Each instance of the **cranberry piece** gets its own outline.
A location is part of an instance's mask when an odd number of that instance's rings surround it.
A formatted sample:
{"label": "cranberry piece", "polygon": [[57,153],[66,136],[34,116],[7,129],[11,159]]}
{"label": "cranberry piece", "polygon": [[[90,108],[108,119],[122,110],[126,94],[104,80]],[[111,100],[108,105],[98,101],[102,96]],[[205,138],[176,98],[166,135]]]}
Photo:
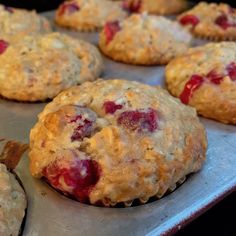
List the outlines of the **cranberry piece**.
{"label": "cranberry piece", "polygon": [[140,11],[142,3],[142,0],[137,1],[133,2],[130,2],[126,0],[126,1],[123,2],[122,8],[130,13],[138,13]]}
{"label": "cranberry piece", "polygon": [[150,132],[154,132],[158,127],[158,118],[157,111],[151,108],[150,108],[146,111],[145,111],[142,109],[137,110],[133,111],[126,111],[120,114],[120,115],[117,121],[119,125],[121,125],[128,129],[132,130],[132,131],[136,130],[141,131],[147,130]]}
{"label": "cranberry piece", "polygon": [[236,13],[236,9],[235,9],[230,6],[228,6],[228,10],[230,14],[232,14]]}
{"label": "cranberry piece", "polygon": [[9,45],[9,43],[5,41],[0,39],[0,55],[3,54]]}
{"label": "cranberry piece", "polygon": [[82,118],[84,117],[82,115],[78,115],[75,117],[71,118],[69,122],[72,123],[78,123],[77,127],[75,128],[73,133],[71,137],[71,141],[79,141],[83,140],[84,137],[87,137],[91,135],[93,130],[93,121],[90,120],[86,118]]}
{"label": "cranberry piece", "polygon": [[121,29],[119,25],[119,22],[118,21],[115,21],[111,22],[107,22],[105,25],[104,30],[106,37],[106,44],[110,43],[113,39],[118,31],[122,30]]}
{"label": "cranberry piece", "polygon": [[229,27],[230,27],[230,25],[228,21],[228,17],[225,15],[220,15],[222,16],[218,16],[215,21],[215,25],[216,24],[221,27],[221,28],[225,30]]}
{"label": "cranberry piece", "polygon": [[236,81],[236,63],[234,62],[233,62],[229,64],[226,68],[227,71],[229,76],[231,79],[231,80]]}
{"label": "cranberry piece", "polygon": [[116,104],[115,102],[111,101],[106,101],[105,103],[104,101],[103,108],[105,109],[105,113],[108,114],[113,114],[118,110],[123,108],[124,107],[120,104]]}
{"label": "cranberry piece", "polygon": [[6,6],[4,6],[4,10],[7,11],[12,14],[13,12],[14,14],[14,12],[13,8]]}
{"label": "cranberry piece", "polygon": [[212,83],[219,85],[223,79],[223,76],[219,74],[216,74],[218,73],[214,70],[210,71],[206,76],[206,79],[210,81]]}
{"label": "cranberry piece", "polygon": [[98,181],[100,177],[100,169],[98,163],[94,160],[90,160],[78,160],[70,161],[67,165],[63,166],[60,161],[56,161],[52,163],[43,170],[43,175],[49,182],[52,186],[61,191],[67,194],[71,195],[77,199],[82,202],[88,202],[89,198],[89,194],[92,189]]}
{"label": "cranberry piece", "polygon": [[186,83],[184,89],[180,95],[180,99],[184,104],[188,104],[191,97],[194,91],[198,89],[202,84],[204,80],[205,79],[201,76],[197,75],[192,75],[190,80]]}
{"label": "cranberry piece", "polygon": [[179,22],[183,25],[189,25],[189,24],[195,27],[200,21],[198,17],[194,15],[187,15],[183,16],[182,18],[180,18]]}
{"label": "cranberry piece", "polygon": [[57,14],[62,15],[64,15],[66,13],[71,14],[80,10],[80,7],[75,3],[68,3],[66,2],[60,6],[59,13]]}

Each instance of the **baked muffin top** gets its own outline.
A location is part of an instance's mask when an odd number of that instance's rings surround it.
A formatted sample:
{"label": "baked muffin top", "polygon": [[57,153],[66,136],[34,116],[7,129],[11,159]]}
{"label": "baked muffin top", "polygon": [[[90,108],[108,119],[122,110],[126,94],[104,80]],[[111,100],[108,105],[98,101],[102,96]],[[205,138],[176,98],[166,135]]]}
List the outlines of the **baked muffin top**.
{"label": "baked muffin top", "polygon": [[66,1],[60,5],[56,13],[55,20],[57,24],[63,27],[66,27],[81,31],[94,31],[99,29],[104,26],[105,22],[110,21],[118,20],[122,19],[127,16],[127,12],[122,8],[121,2],[113,2],[106,0],[74,0],[70,1]]}
{"label": "baked muffin top", "polygon": [[236,43],[232,42],[224,42],[220,43],[211,43],[204,46],[194,48],[189,50],[186,54],[171,61],[166,68],[166,80],[168,88],[174,96],[180,97],[183,103],[194,106],[201,115],[218,120],[225,123],[231,123],[236,124],[236,55]]}
{"label": "baked muffin top", "polygon": [[215,41],[234,40],[236,39],[236,9],[232,8],[227,4],[219,3],[221,4],[201,2],[200,3],[188,11],[181,14],[178,18],[179,22],[183,25],[187,27],[195,36],[203,38],[215,40]]}
{"label": "baked muffin top", "polygon": [[175,57],[184,53],[187,49],[191,41],[191,35],[182,27],[177,23],[160,16],[152,16],[145,14],[134,14],[123,21],[108,22],[105,26],[100,34],[99,45],[100,48],[104,54],[113,59],[119,61],[132,64],[146,65],[165,64]]}
{"label": "baked muffin top", "polygon": [[33,35],[37,34],[48,33],[51,31],[51,27],[49,21],[45,18],[39,15],[34,11],[30,11],[26,10],[13,8],[4,6],[5,5],[0,5],[0,19],[1,17],[0,26],[0,37],[13,42],[20,40],[25,36],[28,35]]}
{"label": "baked muffin top", "polygon": [[84,41],[75,39],[60,33],[52,33],[50,34],[24,37],[21,41],[14,43],[8,42],[4,40],[0,40],[0,61],[1,65],[0,72],[0,94],[6,98],[13,99],[20,101],[42,101],[56,96],[61,91],[71,86],[96,79],[101,74],[103,67],[103,62],[100,54],[94,46]]}
{"label": "baked muffin top", "polygon": [[0,163],[0,219],[0,235],[13,236],[18,236],[23,219],[25,214],[26,204],[26,197],[24,191],[12,173],[8,172],[6,166]]}
{"label": "baked muffin top", "polygon": [[186,9],[187,5],[188,5],[186,0],[167,0],[169,1],[163,0],[124,0],[123,3],[123,8],[127,10],[131,13],[136,13],[147,12],[151,14],[165,15],[176,14]]}
{"label": "baked muffin top", "polygon": [[124,80],[99,80],[94,82],[87,82],[82,85],[68,89],[57,96],[52,102],[48,104],[40,115],[37,123],[31,131],[30,138],[30,167],[32,175],[39,178],[44,177],[52,186],[82,202],[89,202],[93,204],[101,203],[106,206],[115,205],[123,201],[126,205],[131,205],[134,199],[138,199],[144,204],[152,196],[161,197],[169,189],[174,189],[176,183],[184,179],[187,174],[199,170],[204,162],[207,143],[204,129],[197,118],[195,110],[182,104],[176,99],[172,97],[163,89]]}

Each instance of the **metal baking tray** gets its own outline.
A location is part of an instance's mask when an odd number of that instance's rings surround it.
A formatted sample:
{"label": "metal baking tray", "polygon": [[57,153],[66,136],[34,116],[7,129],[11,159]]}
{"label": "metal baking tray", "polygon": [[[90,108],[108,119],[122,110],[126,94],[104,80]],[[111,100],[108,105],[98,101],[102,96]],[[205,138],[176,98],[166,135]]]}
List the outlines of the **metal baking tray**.
{"label": "metal baking tray", "polygon": [[[16,172],[22,181],[28,197],[28,208],[25,226],[23,236],[65,236],[73,236],[84,235],[82,236],[111,235],[115,236],[122,235],[162,235],[174,233],[222,199],[228,194],[236,189],[236,126],[226,125],[207,119],[201,118],[202,123],[206,126],[209,144],[206,163],[201,171],[189,177],[186,182],[172,193],[159,200],[143,205],[127,208],[104,208],[87,205],[71,200],[60,194],[51,188],[46,183],[31,177],[28,168],[28,159],[27,154],[23,157],[18,166]],[[34,103],[30,104],[13,102],[0,99],[0,137],[27,142],[30,129],[36,122],[38,113],[43,110],[45,103]],[[104,57],[106,67],[103,78],[124,78],[138,81],[152,85],[159,85],[164,86],[164,67],[149,67],[131,66],[114,62]],[[81,38],[96,44],[98,36],[97,33],[79,33],[62,30],[76,37]],[[52,13],[47,14],[47,16],[52,18]]]}

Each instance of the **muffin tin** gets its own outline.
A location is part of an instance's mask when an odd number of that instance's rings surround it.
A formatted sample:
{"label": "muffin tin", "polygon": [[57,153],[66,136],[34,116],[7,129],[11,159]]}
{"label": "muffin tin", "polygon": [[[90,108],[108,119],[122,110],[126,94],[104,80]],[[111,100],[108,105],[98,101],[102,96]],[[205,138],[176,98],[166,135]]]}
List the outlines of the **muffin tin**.
{"label": "muffin tin", "polygon": [[[201,118],[201,122],[206,126],[209,144],[207,155],[207,160],[202,171],[188,177],[187,181],[172,193],[159,200],[143,205],[127,208],[103,208],[82,204],[65,197],[54,190],[43,181],[32,178],[28,170],[28,161],[27,154],[22,158],[16,170],[16,172],[23,184],[27,194],[28,202],[28,207],[26,221],[23,236],[34,236],[49,235],[66,236],[85,235],[155,235],[173,233],[205,211],[236,188],[236,126],[226,125],[210,120]],[[27,142],[30,129],[35,123],[37,119],[37,115],[44,107],[46,103],[35,103],[31,104],[14,102],[0,99],[0,137]],[[104,78],[125,78],[131,80],[135,80],[152,85],[159,85],[164,86],[164,67],[148,67],[132,66],[114,62],[104,57],[105,62],[105,66]],[[61,31],[93,43],[97,43],[98,33],[79,33],[60,30]],[[53,11],[44,15],[52,19]]]}

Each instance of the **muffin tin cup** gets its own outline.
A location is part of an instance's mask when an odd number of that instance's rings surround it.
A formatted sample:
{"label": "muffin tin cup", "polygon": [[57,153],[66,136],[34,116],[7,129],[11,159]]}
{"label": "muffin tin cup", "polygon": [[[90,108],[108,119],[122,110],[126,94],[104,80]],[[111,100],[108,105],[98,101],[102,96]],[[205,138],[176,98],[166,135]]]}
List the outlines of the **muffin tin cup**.
{"label": "muffin tin cup", "polygon": [[[236,126],[226,125],[208,119],[200,118],[206,128],[208,137],[209,144],[206,163],[201,171],[189,176],[186,181],[184,177],[180,182],[185,181],[183,184],[176,189],[172,185],[174,191],[158,200],[138,206],[122,208],[110,208],[93,206],[80,203],[73,200],[59,193],[49,186],[46,182],[32,177],[29,172],[29,162],[27,152],[23,157],[17,167],[16,172],[22,182],[27,195],[28,203],[27,215],[24,229],[23,236],[42,235],[72,236],[79,235],[111,235],[115,236],[122,235],[155,235],[173,233],[205,211],[236,188],[236,175],[235,171],[236,161],[235,155],[236,151]],[[29,132],[37,120],[38,113],[42,111],[46,103],[21,103],[0,99],[0,135],[7,139],[12,139],[24,142],[28,142]],[[103,74],[103,78],[120,78],[137,81],[155,86],[160,85],[164,87],[164,66],[153,66],[149,67],[128,65],[111,61],[110,59],[104,57],[105,66],[105,70]],[[60,31],[96,44],[98,40],[98,33],[78,33],[60,29]],[[53,12],[44,14],[52,20]],[[132,202],[128,202],[127,207]],[[197,40],[194,44],[198,44]]]}

